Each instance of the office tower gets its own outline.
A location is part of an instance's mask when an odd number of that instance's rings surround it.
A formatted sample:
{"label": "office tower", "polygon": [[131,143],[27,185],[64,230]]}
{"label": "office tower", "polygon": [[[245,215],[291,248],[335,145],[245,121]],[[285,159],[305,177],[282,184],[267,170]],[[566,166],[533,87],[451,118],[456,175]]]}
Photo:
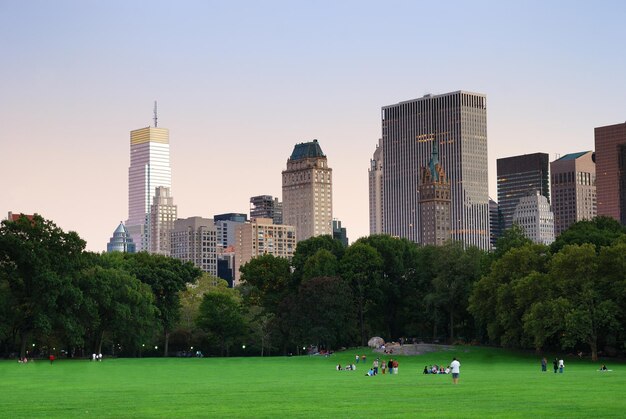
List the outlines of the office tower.
{"label": "office tower", "polygon": [[117,252],[115,251],[130,253],[136,253],[136,247],[129,233],[121,221],[119,225],[115,230],[112,237],[107,245],[107,252]]}
{"label": "office tower", "polygon": [[169,130],[154,126],[131,131],[130,140],[129,192],[129,213],[126,225],[137,247],[137,251],[149,250],[150,242],[150,211],[156,189],[159,186],[171,188],[171,174],[169,150]]}
{"label": "office tower", "polygon": [[238,285],[240,278],[239,268],[249,262],[252,258],[266,254],[270,254],[279,257],[291,259],[295,251],[297,234],[294,226],[284,225],[274,225],[271,219],[265,218],[256,218],[247,223],[241,224],[236,227],[237,235],[237,243],[235,246],[235,253],[234,286]]}
{"label": "office tower", "polygon": [[503,231],[507,229],[511,228],[513,215],[517,204],[521,198],[537,190],[550,201],[549,194],[549,156],[545,153],[535,153],[533,154],[514,156],[505,158],[497,159],[497,185],[498,203],[503,218],[502,223]]}
{"label": "office tower", "polygon": [[451,187],[451,239],[486,250],[489,248],[488,173],[486,112],[486,97],[481,94],[458,91],[435,96],[429,95],[382,108],[382,141],[383,206],[382,223],[384,233],[409,239],[421,244],[418,188],[420,176],[420,167],[428,165],[435,136],[440,140],[440,163],[449,179]]}
{"label": "office tower", "polygon": [[180,260],[192,262],[198,268],[217,277],[217,258],[216,254],[217,232],[216,228],[212,219],[197,217],[188,217],[190,218],[176,220],[174,224],[174,228],[171,234],[171,251],[170,256]]}
{"label": "office tower", "polygon": [[518,225],[523,229],[525,236],[535,243],[549,245],[555,240],[554,229],[554,217],[550,208],[550,204],[545,196],[541,195],[540,191],[536,190],[519,199],[513,215],[512,222]]}
{"label": "office tower", "polygon": [[220,251],[218,247],[217,262],[217,276],[223,280],[227,281],[229,287],[234,287],[235,258],[235,253],[234,246],[228,246]]}
{"label": "office tower", "polygon": [[450,183],[442,166],[439,161],[439,145],[436,135],[432,142],[432,148],[431,157],[428,166],[423,166],[421,176],[419,190],[419,201],[420,235],[422,244],[440,246],[450,239],[451,221],[451,190]]}
{"label": "office tower", "polygon": [[311,142],[297,144],[287,162],[287,168],[282,173],[283,211],[283,221],[285,225],[295,226],[298,240],[305,240],[313,236],[326,235],[332,235],[332,169],[328,167],[327,158],[323,153],[316,139]]}
{"label": "office tower", "polygon": [[596,216],[596,166],[594,160],[594,153],[590,151],[568,154],[550,163],[552,207],[554,215],[555,231],[556,237],[576,222],[583,220],[590,220]]}
{"label": "office tower", "polygon": [[250,218],[271,218],[274,224],[283,224],[283,205],[278,199],[273,197],[270,195],[258,195],[250,198]]}
{"label": "office tower", "polygon": [[333,238],[340,241],[345,247],[348,247],[349,241],[347,235],[347,230],[344,226],[343,228],[340,220],[335,219],[332,221],[333,229]]}
{"label": "office tower", "polygon": [[597,209],[597,216],[608,216],[618,220],[621,224],[626,225],[626,122],[624,123],[595,128],[595,151],[596,173]]}
{"label": "office tower", "polygon": [[225,249],[230,246],[234,246],[236,242],[236,226],[247,221],[247,215],[240,213],[227,213],[223,214],[214,215],[213,220],[217,230],[217,239],[218,253],[220,253],[221,249]]}
{"label": "office tower", "polygon": [[370,234],[381,234],[383,231],[383,224],[382,220],[383,212],[383,194],[382,189],[383,185],[382,158],[382,148],[379,139],[379,144],[377,144],[376,149],[370,162],[370,168],[368,169],[369,185],[369,216],[370,226],[369,230]]}
{"label": "office tower", "polygon": [[159,254],[166,255],[170,255],[170,234],[174,227],[174,223],[177,218],[177,207],[173,202],[173,198],[170,193],[170,188],[160,186],[155,189],[155,195],[153,198],[153,203],[150,210],[150,243],[149,252]]}
{"label": "office tower", "polygon": [[490,232],[490,238],[491,248],[494,249],[496,248],[496,243],[498,238],[502,237],[502,216],[497,202],[490,198],[489,201]]}

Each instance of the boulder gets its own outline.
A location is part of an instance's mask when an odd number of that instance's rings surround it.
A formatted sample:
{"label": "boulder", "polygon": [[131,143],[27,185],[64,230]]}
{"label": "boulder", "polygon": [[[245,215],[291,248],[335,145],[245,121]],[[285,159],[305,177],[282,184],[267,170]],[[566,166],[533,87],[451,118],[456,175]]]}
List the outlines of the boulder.
{"label": "boulder", "polygon": [[385,344],[385,341],[380,337],[372,337],[368,342],[368,346],[371,348],[377,349],[381,347],[381,346]]}

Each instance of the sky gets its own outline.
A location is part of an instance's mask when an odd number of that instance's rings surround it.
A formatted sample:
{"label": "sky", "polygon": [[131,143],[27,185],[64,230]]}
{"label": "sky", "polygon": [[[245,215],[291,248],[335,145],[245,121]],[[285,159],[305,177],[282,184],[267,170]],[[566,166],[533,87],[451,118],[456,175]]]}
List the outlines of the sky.
{"label": "sky", "polygon": [[618,1],[349,1],[265,1],[0,0],[0,220],[9,212],[39,213],[65,230],[77,231],[91,251],[103,251],[116,226],[128,218],[129,131],[151,125],[154,100],[158,101],[159,127],[169,128],[173,196],[180,218],[234,212],[249,213],[249,198],[259,194],[281,197],[281,173],[296,143],[317,139],[333,171],[333,216],[342,221],[351,241],[369,234],[368,203],[368,167],[381,133],[381,107],[418,97],[461,90],[487,94],[489,194],[496,198],[496,158],[544,151],[553,161],[558,155],[594,149],[594,127],[626,122],[626,2]]}

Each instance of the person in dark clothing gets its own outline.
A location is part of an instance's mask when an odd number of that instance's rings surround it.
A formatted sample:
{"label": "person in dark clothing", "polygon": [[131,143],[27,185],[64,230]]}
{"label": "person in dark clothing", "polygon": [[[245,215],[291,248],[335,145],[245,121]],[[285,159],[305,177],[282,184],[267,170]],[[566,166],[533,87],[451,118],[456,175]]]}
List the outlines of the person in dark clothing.
{"label": "person in dark clothing", "polygon": [[390,359],[387,364],[388,368],[389,374],[393,374],[393,361],[394,360]]}
{"label": "person in dark clothing", "polygon": [[553,365],[554,373],[557,373],[558,367],[558,360],[556,357],[553,362]]}

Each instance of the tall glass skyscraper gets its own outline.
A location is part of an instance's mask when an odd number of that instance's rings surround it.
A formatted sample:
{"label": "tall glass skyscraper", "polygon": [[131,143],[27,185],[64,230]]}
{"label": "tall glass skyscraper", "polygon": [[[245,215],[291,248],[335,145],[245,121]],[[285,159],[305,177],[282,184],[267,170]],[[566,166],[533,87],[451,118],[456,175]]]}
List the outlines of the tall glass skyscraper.
{"label": "tall glass skyscraper", "polygon": [[139,251],[149,250],[150,240],[150,211],[156,188],[161,187],[171,188],[171,174],[169,144],[169,130],[164,128],[148,127],[131,131],[130,140],[129,195],[129,214],[126,226]]}
{"label": "tall glass skyscraper", "polygon": [[430,95],[388,106],[382,107],[382,138],[381,143],[383,162],[382,166],[383,178],[383,233],[406,238],[421,244],[419,200],[420,168],[428,164],[436,137],[440,142],[440,162],[450,181],[451,193],[451,224],[450,237],[467,245],[473,245],[485,250],[489,250],[489,213],[486,102],[485,95],[460,91],[438,95]]}

